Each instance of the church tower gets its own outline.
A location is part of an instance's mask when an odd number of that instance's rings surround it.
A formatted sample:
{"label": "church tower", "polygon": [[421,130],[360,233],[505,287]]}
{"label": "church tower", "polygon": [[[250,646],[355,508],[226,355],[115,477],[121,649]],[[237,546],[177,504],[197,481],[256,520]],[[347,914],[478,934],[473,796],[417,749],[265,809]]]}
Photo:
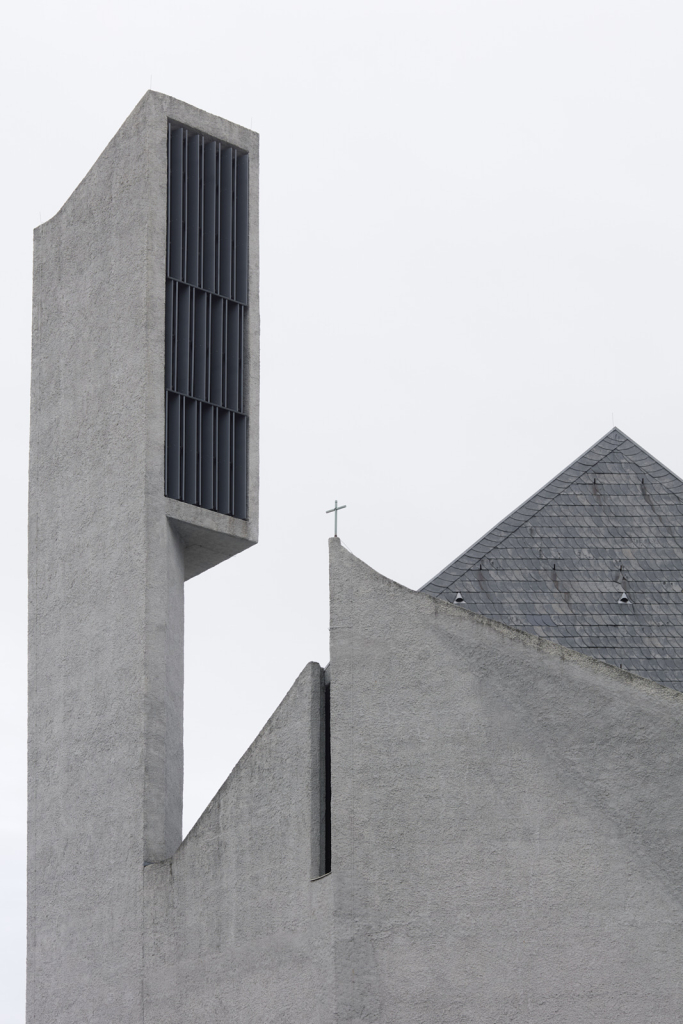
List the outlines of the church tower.
{"label": "church tower", "polygon": [[32,1024],[138,1023],[143,1017],[143,866],[169,859],[181,842],[183,763],[183,582],[258,541],[258,407],[259,365],[258,137],[255,133],[151,90],[143,98],[61,210],[35,232],[30,474],[29,595],[28,1021]]}
{"label": "church tower", "polygon": [[182,842],[183,581],[256,543],[258,523],[258,139],[252,132],[150,91],[58,214],[36,231],[31,425],[28,902],[28,1022],[34,1024],[414,1024],[656,1021],[677,1024],[683,1017],[680,963],[683,956],[683,483],[616,428],[417,593],[378,574],[330,540],[330,662],[308,664]]}

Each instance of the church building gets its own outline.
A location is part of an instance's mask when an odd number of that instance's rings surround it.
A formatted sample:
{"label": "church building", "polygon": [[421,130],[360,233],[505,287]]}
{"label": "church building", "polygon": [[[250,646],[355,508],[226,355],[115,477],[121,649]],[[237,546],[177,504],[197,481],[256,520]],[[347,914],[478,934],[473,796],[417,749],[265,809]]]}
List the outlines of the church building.
{"label": "church building", "polygon": [[683,482],[616,428],[417,592],[379,575],[334,540],[330,540],[330,664],[309,663],[186,838],[182,840],[183,584],[258,541],[259,367],[258,135],[165,95],[149,91],[61,210],[35,232],[29,528],[29,763],[27,1017],[29,1024],[540,1024],[622,1024],[625,1020],[677,1024],[683,1016],[683,866]]}

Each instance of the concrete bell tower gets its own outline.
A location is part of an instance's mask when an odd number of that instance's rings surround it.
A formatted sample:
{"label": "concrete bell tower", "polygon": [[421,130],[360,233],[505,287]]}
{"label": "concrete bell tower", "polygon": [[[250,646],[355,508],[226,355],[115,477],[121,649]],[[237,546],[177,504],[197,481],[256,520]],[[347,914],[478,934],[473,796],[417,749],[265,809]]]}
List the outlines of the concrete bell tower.
{"label": "concrete bell tower", "polygon": [[149,91],[57,215],[35,231],[29,529],[28,1020],[33,1024],[132,1024],[143,1020],[143,867],[170,858],[181,841],[183,762],[183,581],[256,543],[258,532],[259,260],[258,247],[258,135],[165,95]]}

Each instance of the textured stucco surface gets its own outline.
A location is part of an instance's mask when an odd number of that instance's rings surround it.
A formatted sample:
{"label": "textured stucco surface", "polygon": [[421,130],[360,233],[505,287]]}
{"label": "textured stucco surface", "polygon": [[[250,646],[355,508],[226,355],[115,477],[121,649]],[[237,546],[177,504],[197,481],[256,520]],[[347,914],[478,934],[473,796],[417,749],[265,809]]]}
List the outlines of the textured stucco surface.
{"label": "textured stucco surface", "polygon": [[[36,231],[30,485],[28,1020],[33,1024],[253,1024],[439,1024],[679,1022],[683,1014],[679,969],[683,948],[683,747],[683,694],[383,578],[331,541],[331,664],[332,872],[320,878],[321,671],[310,664],[181,846],[183,580],[256,542],[258,504],[258,139],[253,133],[156,93],[148,93],[61,211]],[[250,425],[249,522],[243,523],[163,496],[166,124],[169,117],[249,150],[251,234],[246,396]]]}
{"label": "textured stucco surface", "polygon": [[683,836],[683,695],[428,596],[411,592],[374,573],[333,540],[331,544],[332,870],[334,912],[335,1020],[389,1022],[547,1022],[609,1024],[637,1019],[675,1024],[683,1015],[679,968],[683,951],[683,873],[679,853]]}
{"label": "textured stucco surface", "polygon": [[[29,526],[29,755],[27,1015],[31,1024],[141,1021],[143,1001],[142,940],[144,862],[166,859],[181,842],[182,782],[183,579],[256,542],[258,528],[258,138],[254,133],[157,93],[148,92],[58,214],[35,231]],[[170,117],[250,151],[250,305],[247,323],[245,398],[250,419],[249,522],[242,522],[164,498],[164,309],[166,234],[166,130]]]}
{"label": "textured stucco surface", "polygon": [[278,1021],[297,1022],[331,1020],[330,876],[311,882],[312,792],[316,787],[315,770],[319,732],[320,665],[311,664],[304,670],[284,700],[170,861],[145,868],[146,943],[145,1024]]}
{"label": "textured stucco surface", "polygon": [[569,1024],[612,1024],[626,1020],[679,1022],[683,1009],[678,967],[683,949],[683,870],[679,866],[683,813],[682,761],[683,694],[386,580],[331,541],[331,607],[332,873],[314,881],[320,730],[320,669],[310,664],[171,861],[145,868],[145,1021],[161,1024],[232,1022],[339,1024],[554,1022]]}

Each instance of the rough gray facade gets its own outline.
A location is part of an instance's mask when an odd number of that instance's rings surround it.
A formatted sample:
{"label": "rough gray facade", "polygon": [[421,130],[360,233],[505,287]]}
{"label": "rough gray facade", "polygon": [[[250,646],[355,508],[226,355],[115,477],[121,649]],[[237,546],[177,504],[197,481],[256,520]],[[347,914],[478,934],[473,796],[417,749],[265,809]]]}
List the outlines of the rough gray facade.
{"label": "rough gray facade", "polygon": [[313,881],[311,837],[315,830],[319,728],[320,665],[311,664],[305,669],[285,699],[170,861],[145,868],[145,1024],[180,1022],[332,1021],[332,945],[330,941],[330,875]]}
{"label": "rough gray facade", "polygon": [[[29,537],[28,1020],[36,1024],[78,1021],[130,1022],[143,1019],[142,894],[144,863],[169,857],[181,840],[182,758],[183,580],[256,542],[258,531],[258,140],[254,133],[157,93],[148,92],[59,213],[35,231]],[[247,325],[245,398],[250,418],[249,520],[239,520],[164,498],[164,400],[167,136],[169,117],[250,152],[250,301]]]}
{"label": "rough gray facade", "polygon": [[[683,949],[683,751],[683,694],[554,642],[382,578],[331,540],[331,666],[309,665],[181,845],[183,580],[256,542],[258,503],[258,138],[252,133],[156,93],[148,93],[60,213],[36,233],[30,489],[29,819],[28,1020],[31,1024],[442,1024],[679,1022],[683,1012],[678,972]],[[164,297],[166,237],[166,127],[169,118],[240,147],[251,155],[246,404],[249,420],[249,518],[246,522],[164,498]],[[615,433],[592,463],[605,520],[631,501],[632,465],[644,466]],[[641,495],[663,528],[656,543],[677,543],[672,486],[655,466]],[[520,530],[568,495],[581,505],[579,469],[518,520]],[[650,513],[638,504],[629,514],[651,524]],[[325,843],[331,813],[331,872]]]}
{"label": "rough gray facade", "polygon": [[332,857],[335,981],[335,1021],[426,1022],[613,1024],[633,1019],[673,1023],[683,1016],[683,994],[676,969],[683,952],[683,875],[677,854],[683,837],[682,695],[541,638],[535,638],[448,603],[409,591],[376,574],[332,541],[331,591]]}
{"label": "rough gray facade", "polygon": [[332,872],[313,881],[308,839],[315,826],[318,665],[308,667],[171,861],[145,868],[145,1022],[335,1022],[499,1024],[502,1020],[539,1024],[619,1024],[625,1020],[679,1022],[683,1008],[677,968],[683,951],[683,871],[677,866],[683,833],[682,695],[544,639],[536,638],[381,578],[333,540],[331,544]]}

